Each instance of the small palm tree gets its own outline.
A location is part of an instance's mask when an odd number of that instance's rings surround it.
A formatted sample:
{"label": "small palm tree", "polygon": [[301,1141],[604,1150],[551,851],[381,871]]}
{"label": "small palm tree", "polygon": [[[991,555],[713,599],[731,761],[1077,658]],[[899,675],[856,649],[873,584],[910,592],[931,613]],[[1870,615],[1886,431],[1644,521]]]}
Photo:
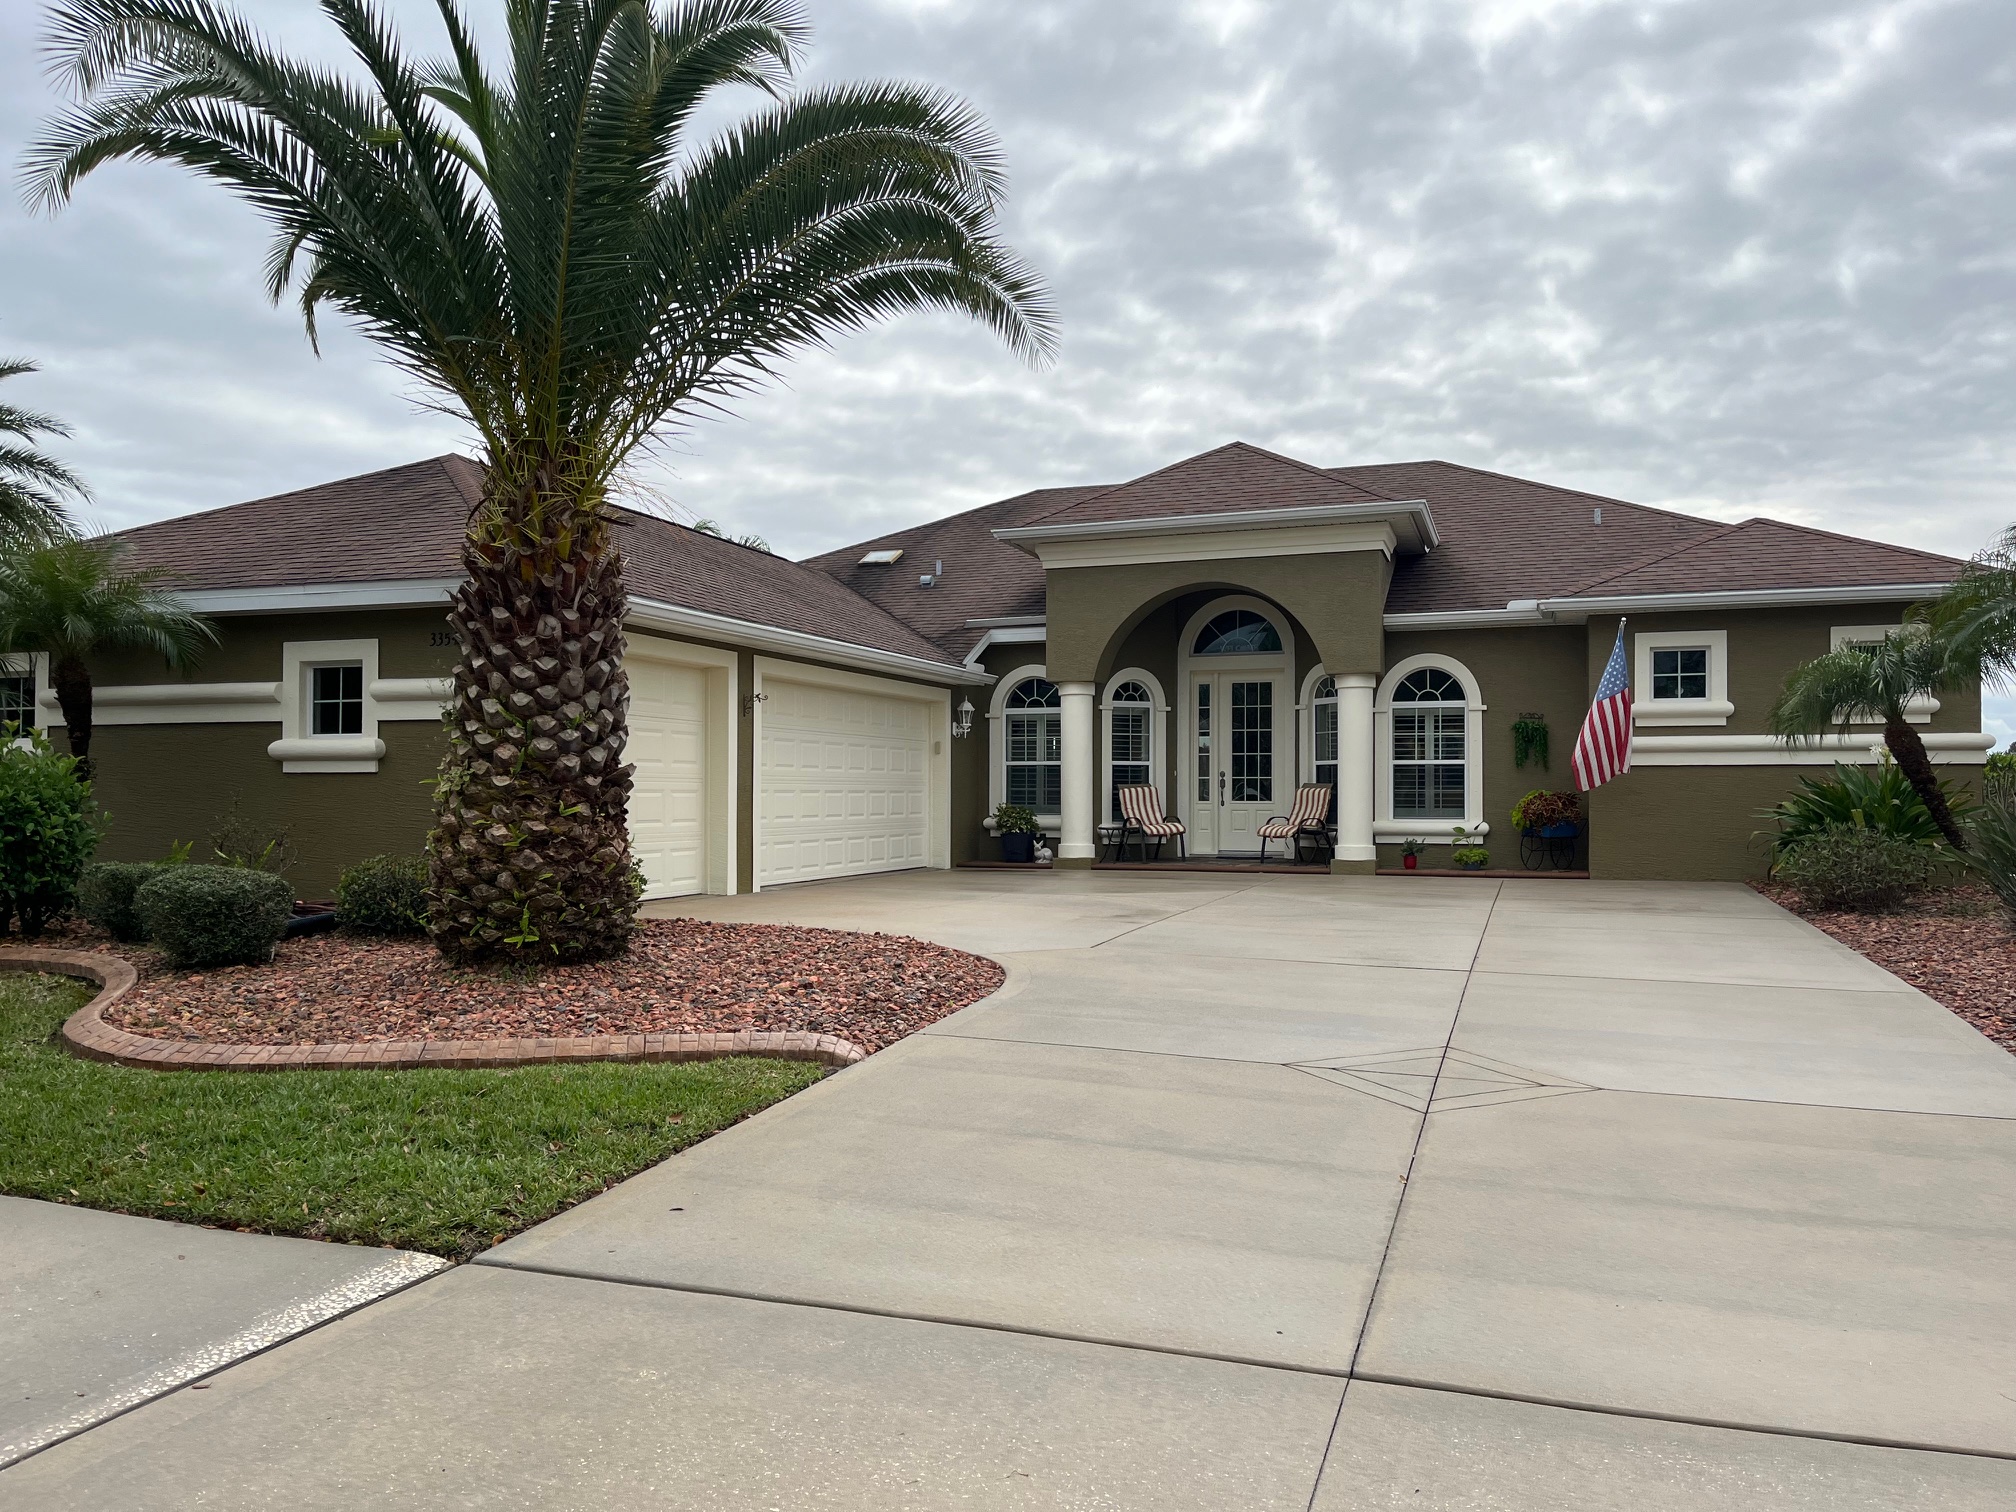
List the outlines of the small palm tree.
{"label": "small palm tree", "polygon": [[[0,542],[41,540],[70,533],[74,525],[64,505],[65,498],[83,499],[89,496],[80,479],[64,465],[37,448],[38,437],[69,435],[69,428],[51,416],[0,401]],[[35,363],[16,359],[0,359],[0,381],[38,371]]]}
{"label": "small palm tree", "polygon": [[92,776],[93,687],[87,658],[103,652],[138,650],[160,653],[172,668],[183,665],[218,638],[211,624],[188,608],[154,570],[121,571],[119,563],[124,547],[110,540],[65,538],[0,553],[0,651],[45,653],[80,781]]}
{"label": "small palm tree", "polygon": [[[768,380],[788,355],[907,310],[933,307],[971,316],[1032,359],[1050,351],[1053,323],[1041,285],[996,236],[1005,180],[995,145],[971,108],[937,90],[902,84],[829,85],[788,93],[808,32],[797,0],[502,0],[509,58],[490,68],[453,0],[437,0],[448,55],[413,60],[370,0],[320,0],[358,65],[348,75],[286,58],[216,0],[54,0],[53,59],[79,96],[26,159],[33,196],[53,209],[97,166],[123,158],[177,162],[251,201],[276,232],[265,280],[275,301],[294,289],[310,330],[323,307],[348,316],[479,435],[488,473],[484,501],[471,517],[451,619],[460,639],[432,847],[433,938],[450,957],[596,958],[626,948],[637,894],[629,847],[624,585],[606,498],[617,469],[667,427]],[[695,130],[723,92],[753,86],[772,103],[704,141]]]}
{"label": "small palm tree", "polygon": [[1957,852],[1966,850],[1965,838],[1942,791],[1921,737],[1906,719],[1911,702],[1949,690],[1961,677],[1950,642],[1927,627],[1914,624],[1871,645],[1848,645],[1799,666],[1789,676],[1768,720],[1772,732],[1791,739],[1813,739],[1831,730],[1846,734],[1853,723],[1881,719],[1885,743],[1900,771],[1922,799],[1944,838]]}
{"label": "small palm tree", "polygon": [[1951,647],[1956,665],[1991,683],[2005,685],[2016,680],[2016,526],[2012,526],[1970,561],[1955,584],[1942,597],[1922,609],[1918,617]]}

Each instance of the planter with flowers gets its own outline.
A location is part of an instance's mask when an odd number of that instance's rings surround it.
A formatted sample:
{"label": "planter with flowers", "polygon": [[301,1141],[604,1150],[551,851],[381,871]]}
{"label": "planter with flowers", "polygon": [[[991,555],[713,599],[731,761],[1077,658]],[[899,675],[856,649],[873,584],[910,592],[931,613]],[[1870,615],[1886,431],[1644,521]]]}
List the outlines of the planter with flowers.
{"label": "planter with flowers", "polygon": [[1461,825],[1453,829],[1454,841],[1451,860],[1458,869],[1469,871],[1480,871],[1488,867],[1490,858],[1488,849],[1475,843],[1475,837]]}
{"label": "planter with flowers", "polygon": [[1558,869],[1566,869],[1573,860],[1576,840],[1582,828],[1578,794],[1573,791],[1549,791],[1536,789],[1527,793],[1514,805],[1511,818],[1521,837],[1520,844],[1522,865],[1531,870],[1541,869],[1544,863]]}
{"label": "planter with flowers", "polygon": [[1400,849],[1402,865],[1405,870],[1413,871],[1418,869],[1420,857],[1425,847],[1420,840],[1410,837],[1402,842]]}
{"label": "planter with flowers", "polygon": [[993,813],[993,826],[1000,842],[1002,861],[1015,863],[1033,863],[1040,831],[1037,816],[1031,808],[1003,802]]}

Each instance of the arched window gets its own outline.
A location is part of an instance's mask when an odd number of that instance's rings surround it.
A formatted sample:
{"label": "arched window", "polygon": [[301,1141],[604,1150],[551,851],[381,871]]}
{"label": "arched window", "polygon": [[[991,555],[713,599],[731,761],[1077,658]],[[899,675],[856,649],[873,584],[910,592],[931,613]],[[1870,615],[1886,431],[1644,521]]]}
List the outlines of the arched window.
{"label": "arched window", "polygon": [[1061,808],[1061,759],[1060,702],[1057,687],[1044,678],[1030,677],[1012,687],[1005,700],[1005,801],[1046,814],[1055,814]]}
{"label": "arched window", "polygon": [[1466,695],[1462,684],[1447,671],[1425,666],[1407,674],[1392,691],[1392,809],[1395,819],[1431,819],[1463,822],[1467,811]]}
{"label": "arched window", "polygon": [[1332,808],[1334,813],[1334,794],[1338,777],[1339,732],[1337,687],[1334,676],[1325,675],[1318,680],[1311,693],[1311,718],[1313,781],[1330,785],[1333,792]]}
{"label": "arched window", "polygon": [[1200,630],[1193,645],[1194,655],[1216,655],[1280,653],[1283,648],[1278,631],[1268,618],[1252,610],[1233,609],[1215,616]]}
{"label": "arched window", "polygon": [[1150,689],[1137,679],[1127,679],[1113,686],[1107,699],[1108,776],[1109,818],[1116,822],[1123,818],[1118,796],[1120,786],[1154,784],[1154,765],[1152,740],[1155,699]]}

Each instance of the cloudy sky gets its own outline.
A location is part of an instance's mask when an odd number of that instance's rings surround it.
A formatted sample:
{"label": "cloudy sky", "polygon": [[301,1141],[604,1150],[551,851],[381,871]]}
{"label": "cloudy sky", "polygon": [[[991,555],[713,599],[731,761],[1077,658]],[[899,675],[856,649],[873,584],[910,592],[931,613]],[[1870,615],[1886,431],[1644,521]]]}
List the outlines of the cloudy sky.
{"label": "cloudy sky", "polygon": [[[1037,373],[953,319],[913,318],[798,362],[783,386],[681,435],[650,481],[675,506],[803,554],[1038,485],[1116,480],[1236,436],[1325,465],[1438,456],[1729,519],[1763,513],[1965,554],[2016,516],[2016,6],[2005,0],[1282,0],[991,0],[815,0],[812,77],[902,76],[947,85],[977,102],[1000,132],[1014,179],[1008,234],[1052,283],[1063,326],[1059,362]],[[168,167],[120,166],[86,182],[74,207],[52,221],[0,204],[0,350],[45,364],[10,392],[75,422],[67,452],[95,484],[106,523],[129,524],[410,459],[464,444],[455,423],[427,412],[359,338],[334,336],[316,359],[293,316],[267,306],[257,286],[263,236],[249,212]],[[40,4],[0,6],[0,142],[13,159],[56,100],[36,61]],[[241,9],[301,49],[336,53],[311,0],[244,0]],[[434,46],[430,0],[396,0],[408,36]]]}

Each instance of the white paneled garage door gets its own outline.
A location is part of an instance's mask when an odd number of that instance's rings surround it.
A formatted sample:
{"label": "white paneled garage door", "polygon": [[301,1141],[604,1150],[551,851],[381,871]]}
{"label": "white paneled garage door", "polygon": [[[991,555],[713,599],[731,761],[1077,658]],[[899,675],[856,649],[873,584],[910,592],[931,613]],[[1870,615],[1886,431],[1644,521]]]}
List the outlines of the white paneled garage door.
{"label": "white paneled garage door", "polygon": [[760,758],[759,883],[765,885],[923,866],[927,859],[927,760],[931,706],[863,691],[765,679]]}
{"label": "white paneled garage door", "polygon": [[633,851],[644,872],[646,897],[667,897],[702,891],[706,875],[706,673],[702,670],[631,658],[625,666],[630,679],[629,740],[625,756],[636,768],[629,814]]}

